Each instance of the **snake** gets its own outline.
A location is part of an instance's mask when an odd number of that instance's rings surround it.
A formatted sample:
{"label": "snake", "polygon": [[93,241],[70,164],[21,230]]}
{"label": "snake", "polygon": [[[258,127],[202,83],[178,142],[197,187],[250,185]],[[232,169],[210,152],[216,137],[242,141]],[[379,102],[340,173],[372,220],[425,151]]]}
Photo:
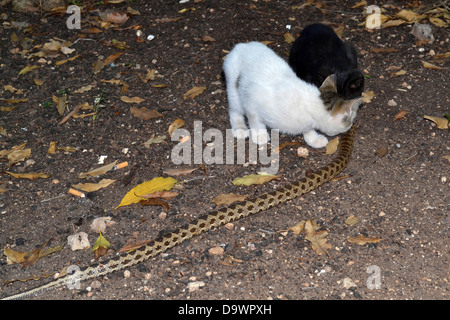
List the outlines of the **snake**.
{"label": "snake", "polygon": [[55,289],[78,281],[82,281],[103,276],[133,266],[158,255],[194,237],[219,227],[233,221],[245,218],[310,192],[339,175],[348,165],[352,151],[356,125],[354,125],[342,136],[333,160],[321,168],[299,180],[286,186],[282,186],[275,190],[243,201],[233,203],[226,207],[222,207],[207,214],[201,216],[190,223],[155,239],[132,251],[120,254],[102,263],[91,264],[78,270],[71,274],[67,273],[60,277],[33,289],[4,298],[3,300],[11,300],[28,299],[51,289]]}

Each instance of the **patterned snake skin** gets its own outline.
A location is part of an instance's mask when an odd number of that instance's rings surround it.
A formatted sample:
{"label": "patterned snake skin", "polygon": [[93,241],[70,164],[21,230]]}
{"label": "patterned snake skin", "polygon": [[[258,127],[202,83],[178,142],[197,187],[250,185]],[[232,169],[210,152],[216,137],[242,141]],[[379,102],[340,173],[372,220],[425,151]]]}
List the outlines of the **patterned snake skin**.
{"label": "patterned snake skin", "polygon": [[238,220],[268,209],[312,191],[338,175],[346,168],[351,156],[356,125],[353,125],[351,129],[342,136],[336,156],[332,162],[299,181],[262,195],[222,208],[200,217],[196,221],[158,238],[131,252],[119,255],[103,263],[88,266],[71,275],[66,275],[34,289],[4,298],[5,300],[14,299],[26,299],[51,289],[61,287],[76,281],[82,281],[102,276],[133,266],[170,249],[196,236],[233,221]]}

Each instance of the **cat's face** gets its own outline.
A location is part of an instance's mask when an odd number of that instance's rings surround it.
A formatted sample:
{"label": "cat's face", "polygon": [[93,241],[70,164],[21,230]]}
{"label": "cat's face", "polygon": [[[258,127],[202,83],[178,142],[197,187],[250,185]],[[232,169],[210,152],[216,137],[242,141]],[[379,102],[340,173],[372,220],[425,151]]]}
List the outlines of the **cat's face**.
{"label": "cat's face", "polygon": [[327,77],[320,88],[321,98],[332,117],[333,126],[328,129],[330,131],[325,133],[329,135],[335,135],[347,131],[352,125],[360,105],[362,104],[362,98],[359,98],[347,100],[341,97],[337,94],[336,77],[334,74]]}

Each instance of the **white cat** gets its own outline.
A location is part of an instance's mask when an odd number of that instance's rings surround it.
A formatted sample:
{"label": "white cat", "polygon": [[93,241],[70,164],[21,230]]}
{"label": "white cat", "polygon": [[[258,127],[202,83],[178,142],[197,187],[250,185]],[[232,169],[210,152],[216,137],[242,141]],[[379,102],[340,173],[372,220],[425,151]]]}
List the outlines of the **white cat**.
{"label": "white cat", "polygon": [[[245,116],[248,121],[252,142],[263,145],[269,141],[269,135],[266,128],[278,129],[282,133],[295,135],[302,134],[307,144],[315,148],[325,147],[329,140],[323,135],[315,131],[318,130],[330,136],[336,135],[347,131],[351,126],[361,103],[362,99],[346,100],[338,97],[336,87],[336,78],[333,74],[327,78],[320,89],[298,78],[287,62],[277,55],[269,48],[260,42],[238,43],[226,57],[223,65],[226,81],[231,127],[236,138],[245,138],[250,134],[245,122]],[[325,102],[321,98],[321,91]]]}

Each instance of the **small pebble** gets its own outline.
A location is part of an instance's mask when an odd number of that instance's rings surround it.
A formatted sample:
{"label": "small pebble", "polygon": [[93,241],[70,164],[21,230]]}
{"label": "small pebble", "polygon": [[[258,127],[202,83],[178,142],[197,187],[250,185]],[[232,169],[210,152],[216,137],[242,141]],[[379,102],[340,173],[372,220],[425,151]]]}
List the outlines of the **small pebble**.
{"label": "small pebble", "polygon": [[125,270],[124,273],[124,278],[129,278],[131,274],[132,273],[128,270]]}

